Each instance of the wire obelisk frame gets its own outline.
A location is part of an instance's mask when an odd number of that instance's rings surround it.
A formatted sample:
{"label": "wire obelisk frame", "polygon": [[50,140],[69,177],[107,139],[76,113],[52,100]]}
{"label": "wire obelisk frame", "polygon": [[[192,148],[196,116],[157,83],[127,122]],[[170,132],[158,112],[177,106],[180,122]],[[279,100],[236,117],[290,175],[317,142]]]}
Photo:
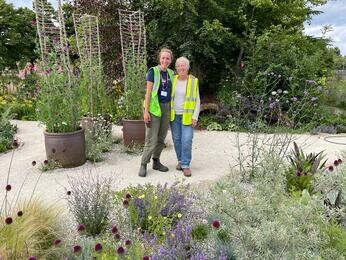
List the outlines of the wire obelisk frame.
{"label": "wire obelisk frame", "polygon": [[122,50],[123,70],[125,78],[125,90],[126,88],[126,71],[128,59],[130,57],[135,58],[137,63],[146,62],[146,36],[144,18],[144,14],[141,10],[133,11],[118,9],[119,17],[120,28],[121,46]]}
{"label": "wire obelisk frame", "polygon": [[83,73],[89,75],[83,75],[88,77],[89,81],[88,88],[88,95],[89,97],[88,104],[90,112],[93,114],[94,102],[98,102],[94,98],[93,94],[103,90],[98,89],[100,84],[99,84],[98,80],[100,80],[102,72],[102,64],[100,46],[99,22],[98,17],[86,14],[80,14],[74,13],[73,18],[75,30],[77,46],[81,63]]}
{"label": "wire obelisk frame", "polygon": [[50,61],[49,57],[52,53],[56,53],[56,60],[68,75],[69,82],[71,83],[71,75],[69,54],[68,50],[69,46],[68,44],[63,13],[62,9],[61,0],[58,0],[58,8],[56,12],[51,4],[46,0],[34,0],[34,5],[36,16],[36,23],[39,39],[40,44],[42,67],[45,71]]}

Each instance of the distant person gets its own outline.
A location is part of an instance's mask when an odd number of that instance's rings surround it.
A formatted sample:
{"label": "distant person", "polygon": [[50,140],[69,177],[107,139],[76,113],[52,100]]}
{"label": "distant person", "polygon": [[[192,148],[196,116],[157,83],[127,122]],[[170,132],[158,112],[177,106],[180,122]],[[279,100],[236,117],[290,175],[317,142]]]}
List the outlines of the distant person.
{"label": "distant person", "polygon": [[190,68],[190,63],[188,59],[184,57],[181,57],[177,59],[175,64],[177,73],[173,81],[171,107],[172,107],[171,116],[171,129],[174,146],[178,162],[176,169],[183,171],[184,176],[189,177],[191,176],[190,164],[192,157],[192,148],[193,130],[197,125],[200,109],[200,101],[198,79],[192,75],[187,74]]}
{"label": "distant person", "polygon": [[169,127],[170,122],[171,102],[171,92],[174,73],[169,67],[173,58],[172,51],[165,48],[159,52],[159,65],[151,68],[148,70],[146,80],[147,80],[146,87],[146,91],[144,105],[144,121],[146,125],[146,138],[139,172],[139,176],[144,177],[147,175],[147,166],[152,156],[153,162],[153,169],[163,172],[167,172],[169,169],[160,162],[160,156],[165,144],[164,143]]}

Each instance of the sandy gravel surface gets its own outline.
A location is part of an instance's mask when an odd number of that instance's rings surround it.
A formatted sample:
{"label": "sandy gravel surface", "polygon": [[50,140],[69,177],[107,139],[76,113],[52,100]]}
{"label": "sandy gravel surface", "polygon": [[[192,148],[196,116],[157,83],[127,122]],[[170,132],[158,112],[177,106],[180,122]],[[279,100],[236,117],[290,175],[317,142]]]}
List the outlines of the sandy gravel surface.
{"label": "sandy gravel surface", "polygon": [[[238,151],[235,146],[237,133],[231,132],[218,132],[196,131],[193,144],[192,178],[184,178],[181,172],[175,170],[176,160],[170,132],[167,137],[167,147],[162,154],[161,161],[170,168],[169,172],[164,173],[152,170],[148,164],[148,175],[145,179],[137,176],[140,163],[140,155],[129,155],[118,150],[108,153],[105,161],[94,164],[88,162],[80,167],[68,169],[58,169],[48,172],[41,173],[37,165],[33,167],[30,162],[35,161],[39,164],[45,160],[45,152],[43,140],[43,127],[36,122],[30,121],[13,121],[18,127],[17,135],[23,145],[13,153],[13,159],[10,172],[9,181],[13,188],[11,193],[15,194],[25,182],[20,194],[22,198],[29,198],[36,185],[35,196],[47,201],[55,203],[65,202],[62,198],[68,185],[68,177],[85,178],[87,174],[106,176],[114,179],[114,189],[120,189],[130,185],[143,184],[147,182],[154,183],[171,183],[184,180],[189,183],[198,184],[208,183],[228,174],[236,162]],[[336,159],[346,149],[346,145],[331,143],[326,141],[325,137],[331,135],[301,135],[296,136],[298,144],[304,144],[306,152],[314,151],[318,152],[323,150],[327,153],[330,160]],[[0,188],[5,186],[11,159],[12,152],[0,154]],[[112,131],[115,136],[122,136],[121,127],[115,126]],[[340,137],[329,140],[335,142],[346,143],[346,137]],[[241,143],[247,142],[247,134],[240,134]],[[1,188],[0,197],[1,202],[5,190]]]}

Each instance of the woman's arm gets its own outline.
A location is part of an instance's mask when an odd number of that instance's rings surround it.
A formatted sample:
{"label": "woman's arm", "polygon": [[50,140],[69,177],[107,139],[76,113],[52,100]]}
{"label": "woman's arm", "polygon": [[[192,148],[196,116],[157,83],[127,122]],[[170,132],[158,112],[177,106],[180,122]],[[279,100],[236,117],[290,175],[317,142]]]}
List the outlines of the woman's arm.
{"label": "woman's arm", "polygon": [[151,120],[150,114],[149,113],[149,109],[151,94],[152,89],[153,85],[153,82],[149,81],[147,81],[146,90],[144,106],[144,115],[143,117],[144,121],[146,124],[150,122]]}

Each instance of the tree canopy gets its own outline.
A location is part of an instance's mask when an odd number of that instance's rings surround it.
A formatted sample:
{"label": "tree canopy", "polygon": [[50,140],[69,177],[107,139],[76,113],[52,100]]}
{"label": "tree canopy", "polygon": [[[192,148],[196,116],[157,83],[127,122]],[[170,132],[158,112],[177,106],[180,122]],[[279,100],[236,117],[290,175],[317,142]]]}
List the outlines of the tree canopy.
{"label": "tree canopy", "polygon": [[0,70],[2,70],[6,67],[14,69],[17,62],[24,63],[35,60],[37,56],[34,50],[36,47],[35,13],[31,10],[27,8],[20,8],[16,9],[12,4],[7,4],[4,0],[0,0]]}

